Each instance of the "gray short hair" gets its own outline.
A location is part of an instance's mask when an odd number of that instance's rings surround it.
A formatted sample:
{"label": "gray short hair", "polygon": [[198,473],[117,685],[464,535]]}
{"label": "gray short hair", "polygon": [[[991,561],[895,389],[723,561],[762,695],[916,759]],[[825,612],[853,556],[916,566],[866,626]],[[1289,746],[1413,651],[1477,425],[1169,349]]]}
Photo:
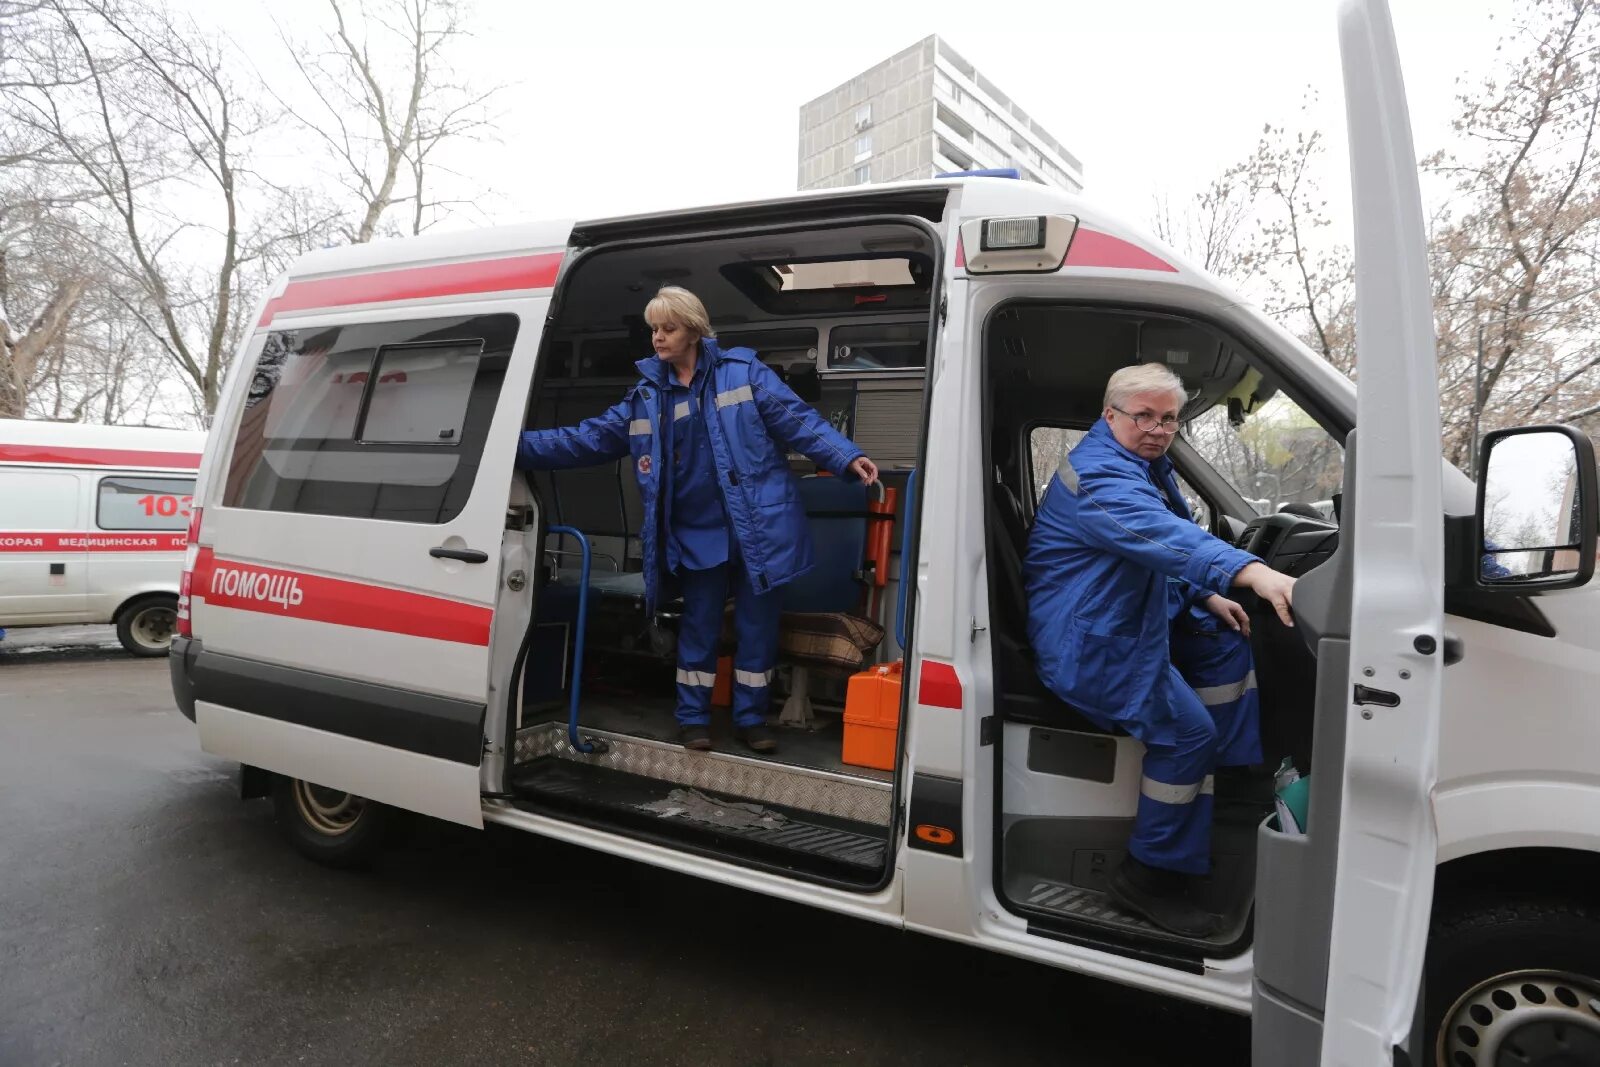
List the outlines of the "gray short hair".
{"label": "gray short hair", "polygon": [[1166,365],[1157,363],[1146,363],[1122,368],[1113,373],[1107,382],[1104,401],[1105,407],[1125,407],[1132,397],[1146,393],[1169,392],[1177,397],[1180,409],[1188,398],[1188,392],[1181,379]]}
{"label": "gray short hair", "polygon": [[684,288],[676,286],[663,286],[644,308],[644,319],[653,328],[661,322],[673,322],[704,338],[715,338],[715,332],[710,323],[708,313],[703,303],[695,294]]}

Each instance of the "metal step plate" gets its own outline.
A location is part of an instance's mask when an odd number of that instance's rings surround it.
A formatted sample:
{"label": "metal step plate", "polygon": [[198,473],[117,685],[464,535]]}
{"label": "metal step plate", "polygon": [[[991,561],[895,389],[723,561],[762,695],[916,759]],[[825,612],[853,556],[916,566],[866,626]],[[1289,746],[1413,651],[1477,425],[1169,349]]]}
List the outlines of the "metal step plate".
{"label": "metal step plate", "polygon": [[564,723],[546,723],[526,728],[517,732],[514,761],[518,765],[548,756],[609,769],[720,795],[740,798],[885,827],[891,823],[892,782],[807,768],[727,752],[692,752],[679,745],[585,728],[582,736],[605,742],[606,752],[587,755],[572,749]]}
{"label": "metal step plate", "polygon": [[1161,929],[1141,917],[1128,914],[1115,907],[1103,893],[1047,879],[1036,878],[1028,881],[1026,895],[1016,898],[1018,902],[1068,918],[1091,920],[1108,925],[1154,934],[1162,934]]}
{"label": "metal step plate", "polygon": [[821,816],[719,797],[691,788],[584,765],[552,756],[520,768],[512,783],[518,795],[528,801],[568,801],[655,823],[673,823],[680,833],[711,839],[741,838],[770,852],[801,854],[861,873],[881,871],[885,858],[887,833],[880,828],[846,824]]}

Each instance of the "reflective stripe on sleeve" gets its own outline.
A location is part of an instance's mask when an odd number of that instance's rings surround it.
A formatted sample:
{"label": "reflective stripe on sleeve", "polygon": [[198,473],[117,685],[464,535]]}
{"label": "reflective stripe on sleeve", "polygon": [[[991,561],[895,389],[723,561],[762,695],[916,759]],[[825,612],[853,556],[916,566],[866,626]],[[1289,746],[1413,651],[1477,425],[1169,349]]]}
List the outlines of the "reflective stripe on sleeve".
{"label": "reflective stripe on sleeve", "polygon": [[746,385],[719,393],[715,396],[715,405],[718,410],[741,403],[753,401],[753,393],[750,385]]}

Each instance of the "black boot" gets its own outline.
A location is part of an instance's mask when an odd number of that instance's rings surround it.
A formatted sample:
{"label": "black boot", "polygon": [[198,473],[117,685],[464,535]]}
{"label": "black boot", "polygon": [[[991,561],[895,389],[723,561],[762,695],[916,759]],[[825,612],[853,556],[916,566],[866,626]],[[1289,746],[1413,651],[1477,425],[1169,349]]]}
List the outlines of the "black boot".
{"label": "black boot", "polygon": [[1205,938],[1215,935],[1219,925],[1218,917],[1198,906],[1189,893],[1188,877],[1179,872],[1148,866],[1129,855],[1110,875],[1108,887],[1111,900],[1124,910],[1143,917],[1171,933],[1190,938]]}
{"label": "black boot", "polygon": [[735,729],[735,736],[753,751],[766,754],[777,750],[777,740],[773,731],[763,723],[746,727],[739,727]]}
{"label": "black boot", "polygon": [[679,733],[680,742],[687,749],[698,751],[709,750],[712,746],[709,729],[706,725],[694,724],[680,726]]}

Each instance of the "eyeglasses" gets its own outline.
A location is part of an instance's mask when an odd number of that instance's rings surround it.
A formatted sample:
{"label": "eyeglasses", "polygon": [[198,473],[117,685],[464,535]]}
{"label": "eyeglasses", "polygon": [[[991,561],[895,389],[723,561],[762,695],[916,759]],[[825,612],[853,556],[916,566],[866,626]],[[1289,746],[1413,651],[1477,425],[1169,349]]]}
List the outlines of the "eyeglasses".
{"label": "eyeglasses", "polygon": [[1130,419],[1141,432],[1150,433],[1160,432],[1170,435],[1174,434],[1178,431],[1179,419],[1173,415],[1158,419],[1154,416],[1149,414],[1134,415],[1112,404],[1112,409]]}

